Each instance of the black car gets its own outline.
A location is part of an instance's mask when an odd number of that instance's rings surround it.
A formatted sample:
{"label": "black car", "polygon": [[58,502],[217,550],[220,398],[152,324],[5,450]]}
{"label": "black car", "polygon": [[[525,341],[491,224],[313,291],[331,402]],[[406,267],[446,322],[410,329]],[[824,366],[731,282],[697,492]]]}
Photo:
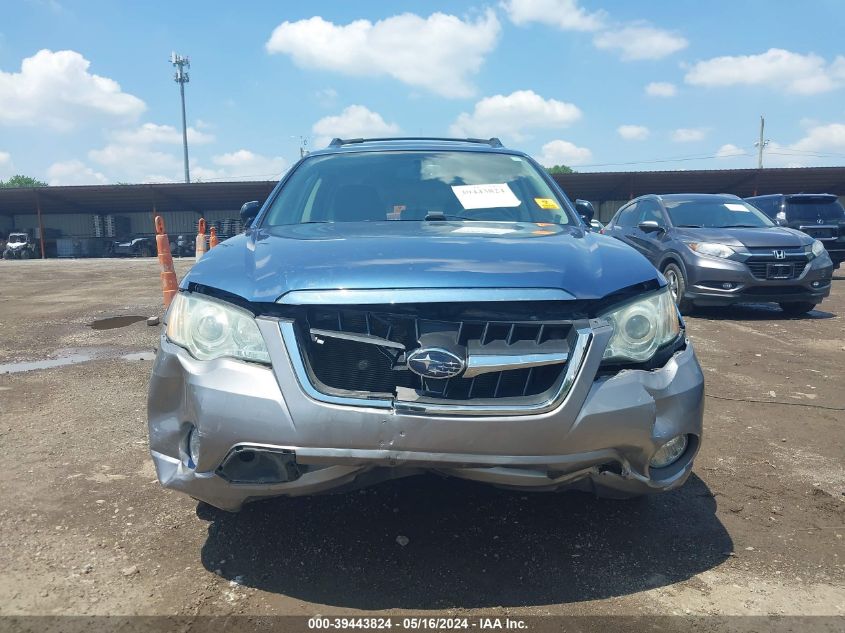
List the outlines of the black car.
{"label": "black car", "polygon": [[793,229],[779,227],[757,208],[735,196],[726,194],[672,194],[642,196],[622,207],[603,231],[640,251],[662,272],[681,311],[686,313],[694,306],[721,306],[746,302],[777,302],[786,313],[799,314],[810,311],[829,294],[833,266],[821,242]]}
{"label": "black car", "polygon": [[781,225],[800,230],[821,241],[828,252],[836,268],[845,260],[845,209],[836,196],[831,194],[776,194],[750,197],[745,199]]}
{"label": "black car", "polygon": [[156,256],[157,250],[155,236],[138,234],[127,239],[114,241],[107,252],[107,256],[151,257]]}

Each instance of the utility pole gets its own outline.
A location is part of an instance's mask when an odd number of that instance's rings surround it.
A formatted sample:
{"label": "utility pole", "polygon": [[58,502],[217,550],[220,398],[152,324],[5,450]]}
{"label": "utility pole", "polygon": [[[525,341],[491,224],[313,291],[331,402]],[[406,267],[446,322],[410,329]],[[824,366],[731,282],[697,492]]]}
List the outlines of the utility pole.
{"label": "utility pole", "polygon": [[174,80],[179,84],[180,88],[182,115],[182,128],[183,142],[185,182],[190,183],[187,135],[186,118],[185,95],[185,84],[189,82],[189,74],[185,69],[190,68],[190,59],[186,56],[182,56],[172,51],[170,60],[171,64],[177,69],[174,75]]}
{"label": "utility pole", "polygon": [[760,120],[760,124],[759,141],[755,145],[758,149],[758,169],[763,169],[763,152],[765,147],[769,144],[769,140],[764,140],[764,133],[765,119],[761,114]]}
{"label": "utility pole", "polygon": [[294,135],[290,138],[298,138],[300,142],[300,148],[299,146],[300,154],[301,158],[308,154],[308,137]]}

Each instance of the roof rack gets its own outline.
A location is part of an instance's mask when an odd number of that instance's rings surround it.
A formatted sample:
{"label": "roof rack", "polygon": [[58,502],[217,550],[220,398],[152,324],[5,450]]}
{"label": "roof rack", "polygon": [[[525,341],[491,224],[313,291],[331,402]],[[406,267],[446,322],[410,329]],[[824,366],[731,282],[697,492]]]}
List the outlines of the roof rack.
{"label": "roof rack", "polygon": [[361,138],[343,139],[335,137],[331,141],[328,147],[340,147],[345,145],[366,143],[370,142],[397,141],[436,141],[459,142],[471,143],[488,145],[494,148],[501,148],[504,146],[498,138],[492,137],[488,139],[470,138],[428,137],[394,137],[372,138]]}

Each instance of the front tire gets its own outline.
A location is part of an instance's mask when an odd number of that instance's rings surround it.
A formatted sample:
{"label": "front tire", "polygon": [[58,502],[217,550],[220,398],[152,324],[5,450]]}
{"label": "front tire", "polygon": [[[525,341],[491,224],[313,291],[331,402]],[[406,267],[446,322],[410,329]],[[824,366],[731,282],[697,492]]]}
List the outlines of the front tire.
{"label": "front tire", "polygon": [[781,302],[779,305],[782,311],[788,315],[793,316],[797,316],[805,314],[813,310],[818,305],[810,302]]}
{"label": "front tire", "polygon": [[677,264],[673,263],[668,263],[662,271],[668,282],[670,292],[679,310],[683,314],[687,314],[692,311],[693,305],[689,299],[684,298],[687,283],[683,272]]}

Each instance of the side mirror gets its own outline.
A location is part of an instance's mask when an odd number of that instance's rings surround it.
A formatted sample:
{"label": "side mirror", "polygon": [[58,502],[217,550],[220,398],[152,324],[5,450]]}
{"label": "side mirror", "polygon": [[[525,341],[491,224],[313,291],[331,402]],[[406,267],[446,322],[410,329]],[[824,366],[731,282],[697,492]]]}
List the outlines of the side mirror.
{"label": "side mirror", "polygon": [[240,216],[244,224],[244,228],[248,228],[256,217],[262,206],[261,202],[257,201],[249,201],[242,205],[240,212]]}
{"label": "side mirror", "polygon": [[638,228],[645,233],[659,232],[663,232],[665,229],[659,225],[657,221],[651,220],[646,220],[648,221],[643,221],[638,224]]}
{"label": "side mirror", "polygon": [[595,214],[595,211],[592,204],[588,200],[576,199],[575,204],[577,213],[578,213],[588,227]]}

